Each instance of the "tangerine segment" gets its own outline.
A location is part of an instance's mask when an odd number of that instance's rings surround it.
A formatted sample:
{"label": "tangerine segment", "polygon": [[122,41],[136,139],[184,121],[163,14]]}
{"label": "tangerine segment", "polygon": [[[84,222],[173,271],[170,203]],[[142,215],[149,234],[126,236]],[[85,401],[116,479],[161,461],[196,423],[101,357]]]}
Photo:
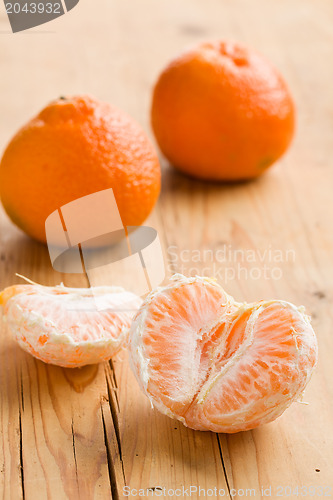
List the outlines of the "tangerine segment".
{"label": "tangerine segment", "polygon": [[264,301],[253,304],[239,304],[226,294],[220,286],[207,279],[178,277],[174,282],[152,294],[147,298],[132,323],[129,345],[132,366],[139,383],[154,405],[162,412],[181,421],[193,429],[231,433],[251,429],[275,419],[294,401],[300,397],[310,377],[317,360],[317,341],[309,320],[302,309],[283,301]]}
{"label": "tangerine segment", "polygon": [[[270,422],[280,416],[291,403],[300,397],[308,382],[317,359],[317,345],[314,334],[308,319],[303,312],[291,304],[281,301],[271,301],[247,306],[244,311],[238,312],[238,329],[242,325],[242,333],[233,329],[224,332],[227,339],[237,337],[245,332],[242,343],[226,361],[223,356],[225,352],[224,346],[215,353],[212,370],[207,380],[193,402],[190,409],[183,415],[188,426],[201,429],[208,428],[217,432],[235,432],[251,429],[259,425]],[[250,310],[251,314],[246,320],[246,314]]]}
{"label": "tangerine segment", "polygon": [[208,374],[211,352],[218,343],[219,337],[217,326],[220,316],[227,317],[235,307],[231,298],[214,281],[204,278],[179,278],[166,287],[153,292],[134,320],[132,327],[132,334],[129,341],[130,345],[132,367],[141,386],[145,392],[149,394],[154,404],[171,412],[183,412],[191,403],[196,394],[200,389]]}
{"label": "tangerine segment", "polygon": [[62,285],[54,287],[49,287],[38,285],[15,285],[4,290],[0,295],[0,304],[3,308],[4,316],[10,330],[22,348],[40,360],[65,367],[76,367],[108,360],[120,349],[127,340],[128,333],[132,317],[141,304],[141,299],[135,295],[119,287],[68,288]]}

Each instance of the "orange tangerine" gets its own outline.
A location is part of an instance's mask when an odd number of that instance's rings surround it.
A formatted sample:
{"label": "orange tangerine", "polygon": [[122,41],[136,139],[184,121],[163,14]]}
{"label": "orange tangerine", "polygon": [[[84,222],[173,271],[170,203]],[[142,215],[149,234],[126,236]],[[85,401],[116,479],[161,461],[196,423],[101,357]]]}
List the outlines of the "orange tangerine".
{"label": "orange tangerine", "polygon": [[127,114],[108,103],[102,102],[92,96],[78,95],[60,98],[48,104],[38,115],[27,122],[15,135],[7,146],[0,163],[0,198],[5,210],[10,218],[18,227],[37,240],[46,242],[45,222],[49,215],[61,207],[77,199],[109,188],[113,189],[123,226],[140,226],[153,209],[160,192],[160,167],[157,155],[150,141],[140,126]]}
{"label": "orange tangerine", "polygon": [[202,277],[188,278],[177,275],[168,285],[153,292],[146,299],[133,320],[129,341],[131,366],[142,389],[155,407],[163,413],[179,420],[192,429],[232,433],[251,429],[274,420],[293,402],[300,399],[317,361],[317,340],[304,309],[282,300],[261,301],[251,304],[235,302],[215,281]]}
{"label": "orange tangerine", "polygon": [[139,297],[118,287],[68,288],[62,285],[51,287],[36,285],[13,285],[0,293],[0,304],[3,308],[3,313],[9,329],[23,349],[42,361],[66,367],[76,367],[108,360],[126,343],[132,317],[142,302]]}
{"label": "orange tangerine", "polygon": [[279,72],[268,60],[251,48],[231,40],[203,41],[177,56],[163,69],[154,87],[151,110],[152,127],[160,149],[171,164],[186,174],[200,179],[232,181],[255,178],[261,175],[288,149],[294,133],[296,112],[294,102],[287,84]]}

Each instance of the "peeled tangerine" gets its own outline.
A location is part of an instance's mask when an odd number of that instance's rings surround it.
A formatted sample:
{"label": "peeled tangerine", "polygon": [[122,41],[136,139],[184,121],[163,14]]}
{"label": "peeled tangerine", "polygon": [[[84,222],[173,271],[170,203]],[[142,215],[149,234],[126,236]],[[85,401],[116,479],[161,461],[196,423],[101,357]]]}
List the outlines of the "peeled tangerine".
{"label": "peeled tangerine", "polygon": [[0,304],[3,308],[4,318],[20,346],[26,351],[42,361],[65,367],[76,367],[108,360],[119,351],[127,339],[132,318],[142,302],[139,297],[118,287],[68,288],[62,285],[51,287],[36,285],[16,285],[5,289],[0,295]]}
{"label": "peeled tangerine", "polygon": [[199,277],[189,278],[177,275],[169,285],[154,291],[147,297],[132,323],[129,344],[131,366],[142,389],[156,408],[166,415],[179,420],[192,429],[231,433],[247,430],[272,421],[281,415],[287,407],[300,398],[309,380],[317,359],[317,341],[309,320],[302,309],[281,300],[261,301],[253,304],[237,303],[213,280]]}

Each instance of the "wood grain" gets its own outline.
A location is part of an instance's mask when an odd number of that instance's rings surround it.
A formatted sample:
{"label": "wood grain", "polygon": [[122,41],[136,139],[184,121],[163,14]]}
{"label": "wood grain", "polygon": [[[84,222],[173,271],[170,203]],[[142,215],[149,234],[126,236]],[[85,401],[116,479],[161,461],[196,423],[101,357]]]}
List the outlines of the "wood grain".
{"label": "wood grain", "polygon": [[[163,161],[163,189],[157,208],[148,223],[155,227],[164,246],[167,274],[177,272],[214,274],[236,299],[250,301],[268,297],[282,298],[305,306],[312,315],[314,327],[318,335],[320,354],[318,367],[304,396],[304,404],[296,403],[276,422],[250,432],[228,435],[194,432],[153,410],[140,392],[129,368],[126,353],[122,352],[112,362],[79,370],[68,370],[47,366],[24,353],[12,341],[5,325],[0,328],[0,495],[3,499],[122,498],[124,484],[136,489],[188,487],[192,485],[226,490],[225,498],[242,498],[241,489],[255,489],[255,498],[264,498],[260,489],[272,487],[271,498],[277,498],[278,486],[332,487],[333,440],[332,297],[333,264],[332,199],[333,164],[331,150],[333,121],[332,65],[333,53],[332,37],[333,9],[329,0],[256,0],[252,2],[217,0],[143,0],[139,2],[102,0],[97,3],[83,0],[67,15],[30,33],[13,35],[9,33],[3,5],[0,6],[0,61],[3,76],[0,80],[0,143],[2,149],[16,129],[51,99],[65,93],[87,92],[110,101],[129,112],[149,131],[149,100],[154,79],[167,60],[188,45],[207,38],[227,37],[241,40],[260,50],[280,68],[290,85],[298,110],[298,131],[290,153],[264,177],[255,182],[231,185],[219,185],[191,180],[173,170]],[[46,248],[30,240],[14,227],[0,209],[0,288],[19,282],[15,272],[47,285],[61,282],[73,286],[87,286],[85,275],[60,274],[52,269]],[[264,265],[280,271],[279,278],[262,276]],[[267,252],[280,251],[282,262],[276,262]],[[250,249],[255,255],[254,261],[245,257]]]}

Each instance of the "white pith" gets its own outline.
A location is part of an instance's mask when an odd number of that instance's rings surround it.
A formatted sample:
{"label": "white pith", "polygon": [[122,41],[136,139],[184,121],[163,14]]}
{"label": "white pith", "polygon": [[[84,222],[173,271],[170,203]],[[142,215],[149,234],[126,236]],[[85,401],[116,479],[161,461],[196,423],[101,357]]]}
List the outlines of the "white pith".
{"label": "white pith", "polygon": [[[13,335],[22,348],[35,355],[33,351],[37,352],[40,359],[64,366],[71,366],[71,354],[78,349],[84,353],[83,364],[97,363],[112,356],[127,340],[131,319],[143,301],[139,297],[119,287],[69,288],[60,285],[55,287],[44,287],[40,285],[32,285],[33,293],[23,291],[11,297],[4,306],[4,319]],[[56,318],[52,318],[52,309],[49,316],[43,309],[49,305],[50,297],[64,319],[64,324],[58,323]],[[100,321],[94,321],[93,325],[84,320],[93,313]],[[31,302],[37,295],[39,307],[31,308]],[[41,335],[47,335],[47,340],[42,346],[39,340]],[[71,332],[72,327],[77,332],[74,338]],[[62,294],[53,294],[60,291]]]}

